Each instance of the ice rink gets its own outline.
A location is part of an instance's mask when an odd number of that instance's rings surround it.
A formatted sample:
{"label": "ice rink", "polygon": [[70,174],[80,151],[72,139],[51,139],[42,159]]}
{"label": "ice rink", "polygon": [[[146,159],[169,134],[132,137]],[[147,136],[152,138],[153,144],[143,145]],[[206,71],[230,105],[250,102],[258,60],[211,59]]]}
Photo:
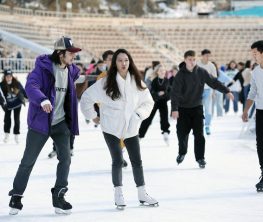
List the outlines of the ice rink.
{"label": "ice rink", "polygon": [[[47,155],[52,149],[52,141],[48,141],[40,154],[32,173],[22,201],[24,206],[23,210],[17,216],[9,216],[9,199],[8,192],[12,187],[13,180],[24,150],[27,129],[26,120],[27,106],[22,108],[21,119],[21,128],[20,143],[16,145],[12,134],[7,144],[3,144],[3,110],[0,111],[0,119],[2,123],[0,129],[0,221],[19,221],[23,222],[36,221],[57,222],[55,221],[116,222],[214,222],[218,221],[223,222],[261,222],[263,218],[263,195],[256,192],[255,185],[258,181],[260,173],[256,149],[255,137],[249,133],[240,135],[241,130],[244,125],[241,120],[241,111],[239,114],[229,113],[226,117],[213,118],[210,136],[206,136],[206,157],[207,165],[205,169],[200,169],[194,159],[193,144],[193,136],[189,135],[189,150],[183,163],[178,166],[176,160],[178,150],[175,121],[171,120],[170,146],[166,146],[163,140],[159,124],[158,113],[145,138],[141,142],[141,149],[147,192],[159,201],[159,207],[150,207],[140,206],[137,197],[137,191],[133,179],[130,161],[127,168],[123,169],[124,196],[127,204],[125,211],[116,210],[113,199],[113,187],[111,181],[111,158],[103,138],[100,128],[95,128],[93,123],[87,124],[79,111],[80,136],[76,137],[74,153],[69,178],[69,189],[66,198],[73,205],[72,214],[67,216],[56,215],[52,206],[50,188],[54,186],[57,158],[48,159]],[[123,156],[128,159],[126,151]],[[23,77],[18,77],[24,82]]]}

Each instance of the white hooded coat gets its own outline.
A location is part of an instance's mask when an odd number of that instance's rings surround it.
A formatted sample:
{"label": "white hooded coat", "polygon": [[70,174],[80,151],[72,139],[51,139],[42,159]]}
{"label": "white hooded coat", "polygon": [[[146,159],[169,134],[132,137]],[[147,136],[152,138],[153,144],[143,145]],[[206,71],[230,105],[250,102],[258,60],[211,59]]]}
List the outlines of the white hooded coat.
{"label": "white hooded coat", "polygon": [[[103,78],[99,80],[85,91],[82,95],[80,103],[81,110],[84,115],[86,119],[92,119],[96,118],[97,114],[94,109],[94,103],[99,103],[100,111],[100,123],[102,131],[109,134],[113,135],[121,139],[129,138],[138,135],[138,131],[142,120],[146,119],[150,114],[152,110],[154,103],[151,95],[148,89],[140,90],[137,88],[135,80],[133,76],[128,72],[125,80],[117,72],[116,79],[121,95],[120,99],[112,100],[106,93],[104,87],[107,77]],[[146,85],[142,82],[143,86]]]}

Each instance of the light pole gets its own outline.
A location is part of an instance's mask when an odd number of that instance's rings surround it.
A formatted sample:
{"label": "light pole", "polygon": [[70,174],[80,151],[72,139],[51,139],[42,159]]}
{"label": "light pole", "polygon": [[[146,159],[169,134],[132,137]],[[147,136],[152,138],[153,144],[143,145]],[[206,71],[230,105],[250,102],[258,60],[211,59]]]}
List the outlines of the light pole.
{"label": "light pole", "polygon": [[59,0],[56,0],[56,11],[57,17],[60,11],[60,5]]}
{"label": "light pole", "polygon": [[148,12],[147,4],[147,0],[144,0],[144,13],[147,14]]}

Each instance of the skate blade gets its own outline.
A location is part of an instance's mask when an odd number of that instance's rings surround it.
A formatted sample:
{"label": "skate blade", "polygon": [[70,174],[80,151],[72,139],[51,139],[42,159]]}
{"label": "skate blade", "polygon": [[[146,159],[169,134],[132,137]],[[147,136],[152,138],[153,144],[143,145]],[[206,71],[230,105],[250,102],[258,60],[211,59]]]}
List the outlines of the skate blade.
{"label": "skate blade", "polygon": [[117,205],[116,208],[118,210],[124,210],[126,206],[127,205]]}
{"label": "skate blade", "polygon": [[115,203],[117,211],[118,210],[124,210],[126,206],[127,205],[118,205]]}
{"label": "skate blade", "polygon": [[259,193],[263,193],[263,188],[257,188],[257,192]]}
{"label": "skate blade", "polygon": [[149,204],[144,201],[140,201],[140,205],[142,206],[149,207],[159,207],[159,203],[157,202],[153,204]]}
{"label": "skate blade", "polygon": [[71,210],[70,209],[68,210],[64,210],[59,208],[55,208],[55,213],[61,215],[67,215],[71,214]]}
{"label": "skate blade", "polygon": [[18,214],[20,210],[15,208],[10,208],[9,215],[17,215]]}

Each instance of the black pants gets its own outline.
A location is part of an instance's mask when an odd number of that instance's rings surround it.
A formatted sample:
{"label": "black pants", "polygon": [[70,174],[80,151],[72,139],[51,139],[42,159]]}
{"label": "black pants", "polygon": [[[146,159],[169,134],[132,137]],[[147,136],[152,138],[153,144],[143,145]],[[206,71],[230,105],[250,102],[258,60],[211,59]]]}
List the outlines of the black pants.
{"label": "black pants", "polygon": [[256,134],[257,150],[258,156],[260,165],[262,170],[263,170],[263,110],[258,110],[257,108],[256,113]]}
{"label": "black pants", "polygon": [[144,137],[149,127],[150,126],[155,115],[157,110],[159,109],[160,115],[160,122],[162,133],[166,133],[164,132],[170,133],[169,129],[170,125],[168,119],[168,110],[167,101],[165,100],[163,101],[161,101],[155,102],[153,109],[149,117],[142,122],[139,131],[139,137],[142,138]]}
{"label": "black pants", "polygon": [[[13,109],[14,115],[14,125],[13,134],[20,134],[20,119],[21,105],[20,107]],[[11,125],[11,114],[12,110],[7,110],[5,111],[4,120],[4,132],[6,133],[10,133]]]}
{"label": "black pants", "polygon": [[[112,160],[112,180],[114,187],[118,186],[122,186],[122,171],[123,157],[122,150],[120,146],[120,139],[110,134],[103,132],[104,137],[110,152]],[[137,187],[142,186],[145,184],[144,179],[142,163],[140,151],[140,148],[138,136],[128,138],[124,140],[124,143],[128,152],[129,158],[131,162],[133,172],[134,180],[136,184]]]}
{"label": "black pants", "polygon": [[196,160],[203,159],[204,159],[205,149],[205,138],[203,132],[203,121],[204,117],[203,112],[203,106],[197,106],[199,107],[189,108],[179,108],[179,117],[177,121],[177,135],[179,143],[179,154],[184,156],[187,152],[188,146],[188,139],[191,129],[193,130],[194,138],[194,151]]}
{"label": "black pants", "polygon": [[20,164],[13,182],[13,189],[9,193],[9,195],[15,195],[13,194],[23,195],[27,185],[31,172],[39,154],[50,136],[56,144],[57,152],[57,157],[59,161],[57,168],[56,176],[57,176],[56,182],[54,187],[59,190],[64,187],[67,187],[68,183],[68,176],[71,162],[70,149],[69,142],[70,132],[67,125],[65,121],[63,121],[51,127],[50,135],[42,134],[31,129],[28,130],[26,141],[26,146],[23,157]]}

